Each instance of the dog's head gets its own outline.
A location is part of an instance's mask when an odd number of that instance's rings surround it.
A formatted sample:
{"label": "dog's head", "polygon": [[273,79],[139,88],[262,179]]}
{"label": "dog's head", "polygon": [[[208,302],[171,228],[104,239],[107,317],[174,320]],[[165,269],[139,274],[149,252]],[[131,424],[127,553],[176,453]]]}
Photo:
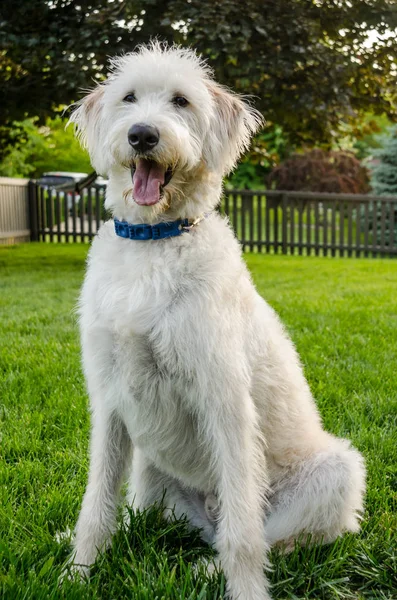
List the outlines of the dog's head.
{"label": "dog's head", "polygon": [[[194,184],[195,191],[204,180],[208,189],[219,187],[223,176],[231,170],[261,123],[260,115],[238,96],[213,81],[209,67],[192,51],[176,47],[166,48],[156,43],[112,60],[112,72],[108,79],[87,95],[72,114],[71,121],[76,124],[78,133],[89,151],[93,165],[100,174],[109,175],[113,198],[117,179],[119,190],[127,203],[160,213],[174,204],[180,206],[189,195]],[[112,199],[109,207],[117,209],[117,200]]]}

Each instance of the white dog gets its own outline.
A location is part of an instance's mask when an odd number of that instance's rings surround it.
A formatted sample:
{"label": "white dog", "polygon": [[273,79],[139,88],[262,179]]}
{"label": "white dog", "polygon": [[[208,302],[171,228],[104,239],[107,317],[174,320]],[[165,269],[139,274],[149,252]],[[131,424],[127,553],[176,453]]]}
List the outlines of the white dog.
{"label": "white dog", "polygon": [[277,543],[289,547],[297,537],[329,542],[345,531],[356,531],[363,500],[365,474],[362,456],[345,441],[325,432],[293,346],[276,315],[256,291],[241,256],[240,248],[226,220],[214,211],[220,199],[223,176],[231,170],[260,124],[260,115],[243,100],[213,81],[210,69],[190,50],[153,45],[115,59],[111,76],[84,99],[72,115],[97,171],[109,177],[106,205],[116,219],[104,224],[92,245],[80,305],[83,361],[92,410],[91,459],[88,483],[76,529],[73,558],[76,569],[84,573],[113,532],[120,487],[126,470],[130,470],[128,499],[141,509],[165,498],[165,506],[188,519],[218,551],[230,599],[263,600],[270,597],[264,571],[267,547]]}

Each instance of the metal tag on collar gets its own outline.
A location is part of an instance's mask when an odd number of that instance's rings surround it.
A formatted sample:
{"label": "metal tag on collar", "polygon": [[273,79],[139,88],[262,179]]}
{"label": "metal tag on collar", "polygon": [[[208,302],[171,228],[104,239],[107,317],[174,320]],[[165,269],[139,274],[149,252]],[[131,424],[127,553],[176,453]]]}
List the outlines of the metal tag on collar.
{"label": "metal tag on collar", "polygon": [[185,225],[181,225],[181,227],[182,231],[189,232],[193,228],[206,217],[204,216],[202,216],[197,218],[190,224],[188,224],[188,220],[186,218],[187,224]]}

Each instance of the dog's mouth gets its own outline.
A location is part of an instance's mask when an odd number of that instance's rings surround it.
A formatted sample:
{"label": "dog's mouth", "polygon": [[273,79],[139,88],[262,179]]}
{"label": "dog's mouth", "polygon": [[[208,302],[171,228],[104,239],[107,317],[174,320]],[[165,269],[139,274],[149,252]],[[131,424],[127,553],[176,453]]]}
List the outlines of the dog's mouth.
{"label": "dog's mouth", "polygon": [[149,158],[139,158],[131,164],[131,172],[133,187],[133,198],[137,204],[149,206],[156,204],[162,199],[164,187],[170,182],[173,175],[173,171],[171,167],[164,166]]}

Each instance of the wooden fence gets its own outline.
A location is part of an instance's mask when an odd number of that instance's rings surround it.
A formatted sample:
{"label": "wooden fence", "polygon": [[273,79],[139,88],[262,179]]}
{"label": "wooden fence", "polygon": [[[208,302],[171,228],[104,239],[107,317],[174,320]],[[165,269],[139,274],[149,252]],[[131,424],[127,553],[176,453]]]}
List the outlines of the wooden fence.
{"label": "wooden fence", "polygon": [[238,238],[242,243],[244,250],[287,254],[360,257],[377,256],[397,256],[397,197],[370,196],[281,191],[233,191],[225,191],[220,210],[228,216]]}
{"label": "wooden fence", "polygon": [[47,188],[34,184],[30,194],[31,220],[31,241],[56,242],[86,242],[92,240],[102,223],[111,217],[105,210],[104,205],[106,186],[97,185],[83,189],[78,193],[73,189],[65,191]]}
{"label": "wooden fence", "polygon": [[30,227],[28,193],[28,179],[0,178],[0,244],[11,244],[19,242],[29,241],[31,236]]}
{"label": "wooden fence", "polygon": [[[245,251],[289,254],[356,257],[385,256],[397,256],[397,197],[357,195],[325,194],[301,192],[226,190],[219,208],[220,212],[227,215],[232,226]],[[87,242],[93,238],[103,221],[109,218],[104,208],[105,185],[96,185],[83,189],[78,193],[72,189],[63,191],[45,188],[31,181],[29,187],[28,202],[15,201],[15,206],[21,214],[21,239],[27,232],[26,224],[30,221],[30,240],[45,242]],[[3,207],[0,192],[0,212]]]}

